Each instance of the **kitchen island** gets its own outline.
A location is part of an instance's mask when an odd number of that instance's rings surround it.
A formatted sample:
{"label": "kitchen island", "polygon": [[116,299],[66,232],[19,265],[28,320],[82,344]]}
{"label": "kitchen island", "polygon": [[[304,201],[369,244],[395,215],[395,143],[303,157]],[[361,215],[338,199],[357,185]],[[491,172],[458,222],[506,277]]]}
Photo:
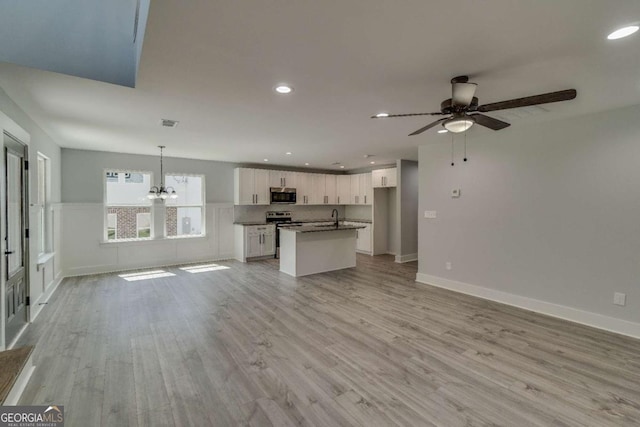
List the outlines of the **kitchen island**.
{"label": "kitchen island", "polygon": [[296,277],[354,267],[356,266],[356,248],[357,230],[365,226],[353,225],[323,225],[321,226],[305,226],[280,229],[280,271],[290,275]]}

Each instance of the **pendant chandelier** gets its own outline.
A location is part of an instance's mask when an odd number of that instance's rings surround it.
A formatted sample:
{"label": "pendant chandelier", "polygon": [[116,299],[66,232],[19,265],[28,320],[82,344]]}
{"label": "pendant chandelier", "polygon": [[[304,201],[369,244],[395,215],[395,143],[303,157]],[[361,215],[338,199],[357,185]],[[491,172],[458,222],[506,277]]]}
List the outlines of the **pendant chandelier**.
{"label": "pendant chandelier", "polygon": [[171,187],[165,187],[163,169],[163,150],[166,146],[158,146],[161,152],[160,155],[160,173],[161,179],[160,186],[152,186],[147,196],[150,200],[159,199],[164,200],[168,198],[176,199],[178,196],[175,190]]}

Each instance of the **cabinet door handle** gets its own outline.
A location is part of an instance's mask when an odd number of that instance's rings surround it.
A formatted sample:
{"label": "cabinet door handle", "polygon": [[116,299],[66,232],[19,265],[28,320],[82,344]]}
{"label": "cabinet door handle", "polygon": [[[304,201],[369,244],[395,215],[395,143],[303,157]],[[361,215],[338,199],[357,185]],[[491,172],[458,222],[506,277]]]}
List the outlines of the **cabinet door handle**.
{"label": "cabinet door handle", "polygon": [[340,196],[337,196],[337,201],[339,205],[340,203]]}
{"label": "cabinet door handle", "polygon": [[365,194],[364,199],[364,204],[367,204],[367,197]]}
{"label": "cabinet door handle", "polygon": [[287,177],[283,178],[283,186],[286,187],[286,178]]}

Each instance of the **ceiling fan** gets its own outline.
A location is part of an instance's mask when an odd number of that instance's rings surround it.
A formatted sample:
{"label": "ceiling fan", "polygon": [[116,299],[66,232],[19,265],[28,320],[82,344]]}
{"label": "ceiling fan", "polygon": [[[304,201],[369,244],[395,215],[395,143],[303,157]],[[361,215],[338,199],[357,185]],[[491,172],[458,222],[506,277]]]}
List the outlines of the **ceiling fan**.
{"label": "ceiling fan", "polygon": [[435,121],[413,132],[409,136],[418,135],[440,123],[449,131],[455,133],[465,132],[475,123],[493,130],[501,130],[511,125],[508,123],[488,116],[481,113],[565,101],[574,99],[577,94],[576,89],[571,89],[520,98],[483,105],[478,105],[478,98],[474,96],[477,87],[477,83],[470,83],[468,76],[459,76],[451,79],[452,89],[452,97],[441,102],[441,112],[425,113],[393,114],[381,113],[370,118],[387,118],[429,115],[435,116],[440,115],[448,116]]}

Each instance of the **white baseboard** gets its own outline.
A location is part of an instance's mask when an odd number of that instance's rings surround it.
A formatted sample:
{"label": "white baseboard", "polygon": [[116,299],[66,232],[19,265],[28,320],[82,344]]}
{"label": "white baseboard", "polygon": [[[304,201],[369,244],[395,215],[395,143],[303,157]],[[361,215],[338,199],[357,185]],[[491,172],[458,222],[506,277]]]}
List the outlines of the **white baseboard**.
{"label": "white baseboard", "polygon": [[17,377],[15,382],[5,400],[2,406],[16,406],[29,380],[35,369],[32,358],[34,356],[31,354],[28,359],[18,377]]}
{"label": "white baseboard", "polygon": [[411,253],[413,254],[400,255],[396,255],[395,258],[395,262],[398,263],[404,263],[408,262],[417,261],[418,259],[418,254],[416,253]]}
{"label": "white baseboard", "polygon": [[155,264],[145,263],[130,265],[103,265],[83,267],[71,268],[64,272],[64,277],[74,277],[98,274],[114,273],[135,270],[156,268],[169,267],[199,263],[215,262],[235,259],[233,254],[229,254],[223,256],[212,258],[189,260],[184,260],[178,261],[174,260],[170,261],[165,261]]}
{"label": "white baseboard", "polygon": [[481,298],[528,310],[603,330],[635,338],[640,338],[640,323],[636,323],[570,307],[521,296],[501,291],[421,273],[417,273],[416,282],[441,288]]}
{"label": "white baseboard", "polygon": [[45,303],[47,303],[58,287],[64,278],[63,274],[58,274],[54,281],[49,286],[43,294],[39,297],[37,301],[31,305],[30,318],[30,322],[34,321],[40,313]]}

